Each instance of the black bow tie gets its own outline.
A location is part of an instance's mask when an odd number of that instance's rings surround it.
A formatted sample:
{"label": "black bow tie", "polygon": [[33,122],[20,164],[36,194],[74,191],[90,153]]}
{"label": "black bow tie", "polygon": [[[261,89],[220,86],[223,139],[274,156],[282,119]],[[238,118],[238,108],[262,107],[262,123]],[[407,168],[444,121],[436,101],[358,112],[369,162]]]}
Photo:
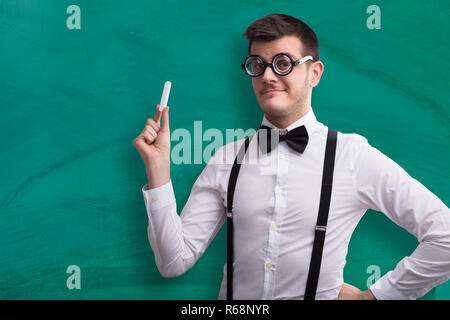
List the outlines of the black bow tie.
{"label": "black bow tie", "polygon": [[[291,148],[300,153],[303,153],[307,145],[309,137],[305,126],[303,125],[293,129],[289,131],[285,134],[280,131],[279,140],[280,141],[286,140],[287,143]],[[272,140],[271,136],[274,130],[268,126],[262,125],[259,129],[266,129],[267,135],[263,135],[261,136],[265,138],[261,141],[267,140],[267,153],[269,153],[277,147],[278,143],[276,142],[274,146],[271,145]],[[259,143],[259,146],[262,152],[265,153],[264,143]],[[258,133],[258,143],[261,134],[262,134],[261,130]]]}

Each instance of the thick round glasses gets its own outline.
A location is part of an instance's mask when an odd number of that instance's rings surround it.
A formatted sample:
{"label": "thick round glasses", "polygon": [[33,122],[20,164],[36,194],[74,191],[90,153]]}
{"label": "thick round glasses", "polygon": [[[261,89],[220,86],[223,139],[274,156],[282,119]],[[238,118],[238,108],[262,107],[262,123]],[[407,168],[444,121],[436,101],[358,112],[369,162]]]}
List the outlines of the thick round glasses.
{"label": "thick round glasses", "polygon": [[251,55],[247,57],[242,65],[242,67],[249,76],[253,77],[257,77],[264,73],[266,68],[271,67],[275,74],[282,76],[286,76],[292,71],[294,67],[303,63],[309,60],[315,61],[312,56],[306,56],[296,61],[289,55],[284,53],[279,53],[272,58],[272,63],[268,63],[263,60],[263,58],[257,55]]}

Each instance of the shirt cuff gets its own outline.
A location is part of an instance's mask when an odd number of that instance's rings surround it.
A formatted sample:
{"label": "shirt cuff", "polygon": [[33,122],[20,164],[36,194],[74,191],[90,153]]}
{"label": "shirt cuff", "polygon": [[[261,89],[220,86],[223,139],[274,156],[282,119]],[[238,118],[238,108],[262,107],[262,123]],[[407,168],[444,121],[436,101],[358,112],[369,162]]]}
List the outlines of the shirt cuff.
{"label": "shirt cuff", "polygon": [[157,210],[173,203],[176,201],[171,180],[169,182],[161,186],[151,189],[147,189],[149,184],[145,184],[142,189],[145,204],[149,212],[152,211]]}
{"label": "shirt cuff", "polygon": [[391,271],[382,277],[371,286],[370,285],[370,290],[377,300],[412,300],[415,298],[405,296],[405,294],[397,289],[390,279],[390,274],[393,272]]}

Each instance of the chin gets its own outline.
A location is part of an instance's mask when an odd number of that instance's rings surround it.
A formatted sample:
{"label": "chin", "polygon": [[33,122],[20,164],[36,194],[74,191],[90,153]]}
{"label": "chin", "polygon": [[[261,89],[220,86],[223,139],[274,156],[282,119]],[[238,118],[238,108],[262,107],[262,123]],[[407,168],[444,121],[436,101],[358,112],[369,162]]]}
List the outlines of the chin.
{"label": "chin", "polygon": [[275,116],[275,117],[282,116],[285,114],[286,114],[287,108],[281,105],[277,104],[262,104],[261,108],[262,110],[265,114]]}

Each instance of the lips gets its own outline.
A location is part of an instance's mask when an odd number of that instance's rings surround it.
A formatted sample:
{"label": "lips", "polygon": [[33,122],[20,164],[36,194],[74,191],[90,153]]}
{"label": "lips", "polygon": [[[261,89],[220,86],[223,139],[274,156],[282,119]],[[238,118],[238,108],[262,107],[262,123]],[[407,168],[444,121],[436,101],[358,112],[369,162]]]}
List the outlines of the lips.
{"label": "lips", "polygon": [[281,92],[285,91],[284,90],[270,89],[265,91],[264,90],[263,94],[273,94]]}

